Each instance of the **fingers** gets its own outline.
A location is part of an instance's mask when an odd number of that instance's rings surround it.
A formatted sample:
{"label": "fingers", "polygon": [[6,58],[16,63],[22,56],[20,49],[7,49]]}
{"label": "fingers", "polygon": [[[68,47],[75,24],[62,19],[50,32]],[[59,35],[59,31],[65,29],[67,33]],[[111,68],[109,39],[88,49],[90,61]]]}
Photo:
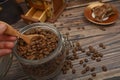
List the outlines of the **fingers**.
{"label": "fingers", "polygon": [[2,41],[1,43],[0,41],[0,49],[10,49],[14,47],[14,43],[12,42],[6,42]]}
{"label": "fingers", "polygon": [[13,51],[10,49],[0,49],[0,56],[3,56],[11,53]]}
{"label": "fingers", "polygon": [[16,37],[10,36],[0,35],[0,41],[15,41],[16,39]]}
{"label": "fingers", "polygon": [[0,35],[2,35],[7,28],[8,27],[4,25],[6,24],[0,23]]}

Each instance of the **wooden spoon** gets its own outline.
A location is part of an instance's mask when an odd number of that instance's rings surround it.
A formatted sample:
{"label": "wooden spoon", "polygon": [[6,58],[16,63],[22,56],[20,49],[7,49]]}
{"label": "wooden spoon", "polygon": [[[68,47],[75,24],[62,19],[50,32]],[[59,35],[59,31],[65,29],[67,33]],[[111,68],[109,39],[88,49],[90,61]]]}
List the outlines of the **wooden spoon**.
{"label": "wooden spoon", "polygon": [[32,38],[36,36],[40,36],[38,34],[28,35],[22,34],[11,26],[12,25],[7,24],[6,22],[0,21],[0,23],[2,23],[6,25],[7,27],[6,32],[5,30],[4,34],[18,37],[18,38],[22,38],[27,44],[30,44]]}

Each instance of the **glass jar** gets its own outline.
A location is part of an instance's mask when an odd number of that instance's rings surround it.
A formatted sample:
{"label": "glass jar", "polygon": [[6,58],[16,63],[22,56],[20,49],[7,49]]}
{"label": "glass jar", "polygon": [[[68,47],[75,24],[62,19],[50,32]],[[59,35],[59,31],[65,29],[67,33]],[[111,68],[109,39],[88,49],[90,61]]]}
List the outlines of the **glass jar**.
{"label": "glass jar", "polygon": [[28,25],[21,30],[19,31],[22,33],[24,33],[30,29],[34,28],[38,28],[39,27],[43,29],[49,30],[57,35],[58,39],[58,45],[52,53],[50,53],[50,55],[44,58],[37,60],[29,60],[22,57],[18,54],[19,52],[18,53],[16,46],[17,48],[17,40],[15,44],[16,44],[13,50],[15,55],[21,64],[23,68],[23,69],[25,72],[27,74],[33,78],[37,80],[46,80],[54,77],[60,72],[64,62],[66,56],[65,51],[65,45],[63,37],[57,29],[53,26],[49,24],[43,23],[35,23]]}

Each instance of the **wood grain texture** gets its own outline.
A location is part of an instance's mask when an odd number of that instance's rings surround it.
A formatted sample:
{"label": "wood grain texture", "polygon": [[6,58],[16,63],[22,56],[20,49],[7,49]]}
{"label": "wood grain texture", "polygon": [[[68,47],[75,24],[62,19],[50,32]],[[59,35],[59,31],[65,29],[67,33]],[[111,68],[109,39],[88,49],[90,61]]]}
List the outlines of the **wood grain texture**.
{"label": "wood grain texture", "polygon": [[[96,73],[97,73],[97,77],[94,78],[94,80],[102,80],[106,78],[116,76],[120,76],[120,16],[119,18],[115,24],[110,25],[106,26],[102,26],[96,25],[86,20],[84,16],[83,17],[84,8],[86,7],[78,7],[76,8],[66,9],[63,13],[54,24],[57,28],[63,35],[67,32],[71,33],[70,34],[69,40],[72,41],[79,41],[84,49],[87,51],[88,51],[88,46],[91,45],[100,52],[104,55],[101,62],[97,62],[90,59],[90,57],[86,57],[85,53],[78,52],[79,58],[80,59],[76,60],[72,61],[72,62],[74,66],[73,66],[76,70],[76,74],[72,74],[71,70],[68,71],[67,74],[63,75],[61,72],[55,79],[56,80],[87,80],[89,76],[90,78],[90,73],[89,73],[82,75],[81,73],[82,67],[79,63],[79,60],[84,58],[88,58],[89,60],[90,61],[86,64],[90,66],[94,66],[97,68]],[[27,80],[29,77],[26,75],[24,73],[19,63],[16,59],[15,57],[14,57],[12,66],[4,79],[5,80]],[[114,0],[116,1],[110,2],[111,3],[120,11],[120,1],[118,0]],[[100,65],[106,65],[108,69],[108,71],[107,72],[103,72],[100,67],[102,66]],[[21,21],[17,24],[16,28],[18,29],[23,28],[20,26],[26,25]],[[98,46],[99,43],[104,43],[106,47],[106,49],[103,49]],[[70,55],[72,55],[71,53]],[[105,30],[102,30],[103,29]]]}

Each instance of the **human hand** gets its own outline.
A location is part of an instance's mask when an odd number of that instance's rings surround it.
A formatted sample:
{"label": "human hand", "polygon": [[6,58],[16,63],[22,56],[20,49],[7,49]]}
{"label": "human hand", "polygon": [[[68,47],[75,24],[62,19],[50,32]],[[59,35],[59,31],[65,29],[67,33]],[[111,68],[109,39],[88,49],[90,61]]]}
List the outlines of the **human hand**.
{"label": "human hand", "polygon": [[4,25],[6,24],[0,23],[0,56],[3,56],[11,53],[12,51],[13,46],[14,48],[14,42],[16,39],[16,37],[12,36],[5,35],[4,32],[7,28],[8,27]]}

